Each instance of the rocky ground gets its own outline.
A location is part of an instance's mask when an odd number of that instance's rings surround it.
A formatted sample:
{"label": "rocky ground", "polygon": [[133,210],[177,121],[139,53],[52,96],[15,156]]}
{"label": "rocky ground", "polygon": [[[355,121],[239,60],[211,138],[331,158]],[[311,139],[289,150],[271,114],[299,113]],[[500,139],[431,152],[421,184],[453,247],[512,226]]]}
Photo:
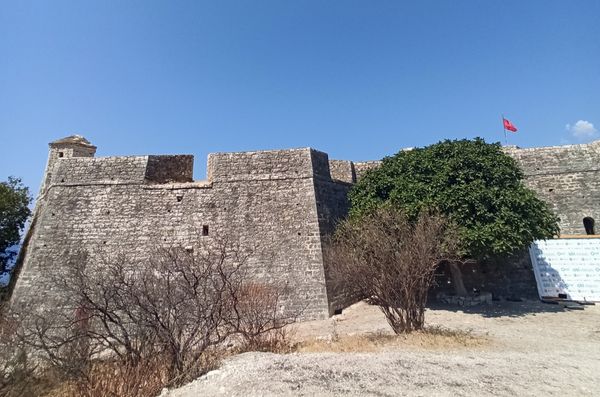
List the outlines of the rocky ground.
{"label": "rocky ground", "polygon": [[[332,319],[298,324],[294,337],[301,347],[293,354],[247,353],[229,358],[222,367],[179,389],[162,393],[167,397],[218,396],[402,396],[475,396],[498,395],[538,396],[543,395],[580,396],[600,395],[600,305],[587,307],[582,311],[566,311],[557,306],[531,301],[527,302],[495,302],[491,305],[466,308],[433,307],[427,310],[426,319],[427,324],[467,332],[454,336],[430,338],[426,335],[403,338],[383,337],[390,329],[377,308],[363,303],[355,305]],[[365,336],[376,334],[381,343],[355,343]]]}

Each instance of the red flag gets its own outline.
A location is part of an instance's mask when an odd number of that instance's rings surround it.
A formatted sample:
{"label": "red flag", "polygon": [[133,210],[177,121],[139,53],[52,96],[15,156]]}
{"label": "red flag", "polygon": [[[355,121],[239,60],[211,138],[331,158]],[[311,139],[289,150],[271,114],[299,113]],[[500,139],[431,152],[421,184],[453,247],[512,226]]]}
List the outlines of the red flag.
{"label": "red flag", "polygon": [[505,130],[508,130],[512,132],[517,132],[517,128],[508,120],[504,118],[503,119],[503,125]]}

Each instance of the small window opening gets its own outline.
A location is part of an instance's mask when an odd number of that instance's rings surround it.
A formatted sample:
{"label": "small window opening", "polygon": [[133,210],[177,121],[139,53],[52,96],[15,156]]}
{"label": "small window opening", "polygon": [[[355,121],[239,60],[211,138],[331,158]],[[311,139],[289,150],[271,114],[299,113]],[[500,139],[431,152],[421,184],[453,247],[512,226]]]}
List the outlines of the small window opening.
{"label": "small window opening", "polygon": [[208,236],[209,234],[209,226],[207,225],[203,225],[202,228],[202,236]]}
{"label": "small window opening", "polygon": [[183,199],[183,194],[179,194],[176,196],[177,202],[181,202]]}
{"label": "small window opening", "polygon": [[338,308],[334,310],[334,315],[341,315],[343,311],[343,309],[342,308]]}
{"label": "small window opening", "polygon": [[64,157],[64,153],[62,152],[58,152],[58,157],[60,158]]}
{"label": "small window opening", "polygon": [[584,227],[587,235],[592,235],[596,234],[595,231],[595,222],[593,218],[591,217],[584,217],[583,220]]}
{"label": "small window opening", "polygon": [[193,246],[187,246],[184,248],[186,252],[191,253],[194,251]]}

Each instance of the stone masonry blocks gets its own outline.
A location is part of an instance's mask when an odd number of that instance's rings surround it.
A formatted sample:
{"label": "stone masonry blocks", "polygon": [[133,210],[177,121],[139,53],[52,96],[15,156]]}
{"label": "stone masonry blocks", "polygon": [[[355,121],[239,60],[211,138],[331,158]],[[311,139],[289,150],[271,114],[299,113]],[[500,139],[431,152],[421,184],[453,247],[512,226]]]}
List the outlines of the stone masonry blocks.
{"label": "stone masonry blocks", "polygon": [[[283,304],[285,310],[293,311],[303,309],[302,319],[321,319],[351,303],[330,285],[323,250],[327,239],[349,211],[348,193],[353,183],[369,170],[380,165],[378,161],[357,163],[329,159],[327,154],[310,148],[232,153],[213,153],[208,156],[207,181],[193,182],[193,157],[189,155],[157,156],[93,157],[96,148],[82,137],[74,136],[51,143],[48,163],[33,218],[17,269],[18,276],[11,299],[12,303],[35,310],[40,310],[59,301],[61,293],[51,284],[49,274],[58,266],[67,266],[71,254],[82,248],[91,254],[124,251],[143,261],[154,246],[166,245],[192,246],[218,235],[230,235],[239,240],[243,248],[255,249],[250,263],[252,276],[256,281],[288,286],[290,291]],[[518,162],[526,177],[526,183],[540,195],[560,217],[561,234],[584,234],[583,217],[600,218],[600,140],[591,144],[529,149],[505,148],[506,152]],[[519,272],[499,273],[496,278],[503,283],[488,282],[502,267],[488,265],[486,287],[501,290],[509,282],[514,286],[510,292],[532,291],[533,276],[530,265],[517,258]],[[209,228],[208,236],[203,235],[203,228]],[[517,273],[520,280],[510,280]]]}

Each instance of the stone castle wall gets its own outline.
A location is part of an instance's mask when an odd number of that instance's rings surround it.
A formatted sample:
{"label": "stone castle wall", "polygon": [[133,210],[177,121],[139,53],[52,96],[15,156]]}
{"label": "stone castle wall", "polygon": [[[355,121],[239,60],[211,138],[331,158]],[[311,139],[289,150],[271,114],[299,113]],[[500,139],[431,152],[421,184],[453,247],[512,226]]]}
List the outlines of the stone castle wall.
{"label": "stone castle wall", "polygon": [[[294,311],[302,309],[304,319],[324,318],[348,304],[346,297],[331,287],[323,252],[324,242],[348,211],[348,190],[369,169],[378,166],[379,162],[354,163],[350,161],[330,160],[326,153],[307,148],[303,149],[209,154],[207,180],[193,182],[193,156],[167,156],[93,157],[96,148],[79,136],[75,141],[68,138],[51,144],[48,165],[29,234],[21,255],[18,275],[12,299],[13,303],[37,309],[54,304],[60,293],[51,283],[49,275],[58,266],[66,266],[72,253],[82,249],[93,254],[123,252],[144,260],[156,245],[193,247],[215,236],[230,236],[238,239],[242,247],[255,250],[250,263],[253,278],[261,282],[290,286],[290,292],[283,304],[286,310]],[[507,148],[507,153],[515,158],[525,172],[527,184],[549,203],[561,219],[561,232],[565,234],[584,233],[582,218],[588,215],[598,220],[600,184],[598,161],[600,157],[600,141],[584,145],[528,149]],[[507,267],[491,265],[475,268],[465,276],[467,287],[490,288],[506,293],[531,295],[535,285],[530,265],[516,260],[518,272],[506,272]]]}
{"label": "stone castle wall", "polygon": [[[505,147],[505,152],[516,160],[524,174],[526,185],[535,191],[539,197],[545,201],[559,218],[560,235],[577,235],[586,234],[582,218],[590,217],[597,221],[600,219],[600,140],[587,144],[532,148]],[[467,287],[492,292],[494,296],[536,298],[538,294],[529,252],[525,250],[501,261],[497,259],[477,264],[467,264],[463,270],[464,282]],[[446,281],[450,278],[448,273],[442,279]],[[594,232],[598,233],[599,224]]]}
{"label": "stone castle wall", "polygon": [[[84,250],[94,255],[105,253],[123,252],[142,260],[158,245],[192,247],[215,236],[226,236],[238,239],[242,247],[255,250],[249,264],[254,278],[261,282],[290,286],[293,291],[284,303],[285,309],[292,311],[303,310],[303,318],[325,318],[336,309],[334,296],[328,296],[323,259],[322,246],[324,235],[332,231],[337,220],[347,212],[346,195],[350,184],[331,179],[327,154],[308,149],[235,153],[216,153],[209,156],[207,181],[192,182],[192,156],[82,157],[56,157],[52,148],[48,170],[50,179],[39,198],[35,222],[13,294],[13,302],[36,308],[54,304],[59,293],[51,284],[50,274],[56,266],[64,266],[75,251]],[[204,236],[202,231],[207,228],[209,236]]]}
{"label": "stone castle wall", "polygon": [[584,234],[583,217],[590,217],[597,221],[600,220],[600,140],[588,144],[533,148],[509,148],[505,151],[516,160],[524,172],[526,184],[548,203],[553,210],[560,218],[560,227],[562,235]]}

